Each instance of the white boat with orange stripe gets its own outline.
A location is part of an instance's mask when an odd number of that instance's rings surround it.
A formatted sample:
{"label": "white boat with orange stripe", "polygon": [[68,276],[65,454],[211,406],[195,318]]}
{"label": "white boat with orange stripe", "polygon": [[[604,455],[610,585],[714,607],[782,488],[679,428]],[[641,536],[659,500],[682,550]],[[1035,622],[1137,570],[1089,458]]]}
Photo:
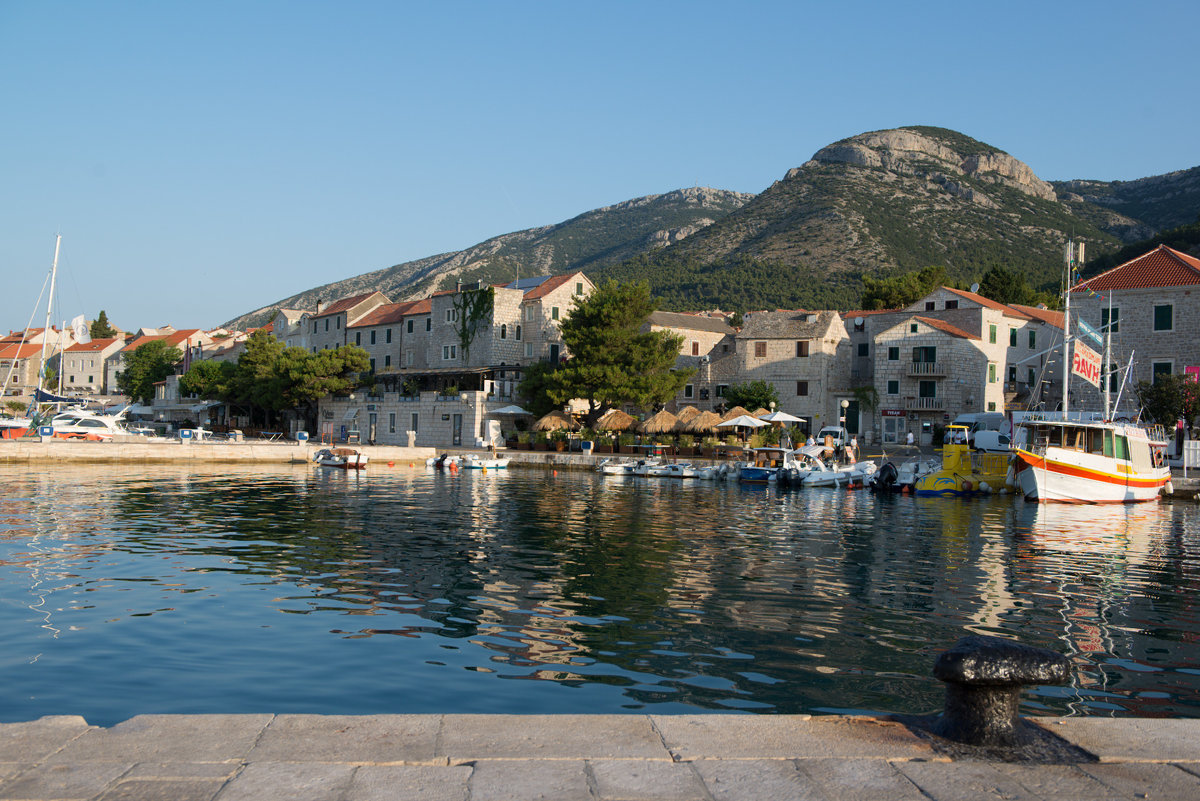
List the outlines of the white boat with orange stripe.
{"label": "white boat with orange stripe", "polygon": [[1128,503],[1157,500],[1172,476],[1165,459],[1166,433],[1158,426],[1148,428],[1135,424],[1081,420],[1027,420],[1019,424],[1024,436],[1018,433],[1017,441],[1023,443],[1015,448],[1014,479],[1027,499],[1043,502],[1106,503]]}

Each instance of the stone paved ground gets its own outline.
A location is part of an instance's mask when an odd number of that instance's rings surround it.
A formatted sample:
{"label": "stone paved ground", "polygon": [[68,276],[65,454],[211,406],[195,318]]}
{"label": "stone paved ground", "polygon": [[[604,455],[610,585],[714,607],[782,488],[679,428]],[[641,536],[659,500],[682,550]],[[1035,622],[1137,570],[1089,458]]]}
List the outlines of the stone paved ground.
{"label": "stone paved ground", "polygon": [[104,730],[71,715],[0,725],[0,799],[126,801],[376,801],[404,799],[427,801],[722,801],[808,799],[851,801],[946,799],[1144,799],[1200,800],[1200,720],[1039,718],[1040,725],[1090,753],[1096,760],[1077,764],[1035,765],[947,758],[896,721],[861,717],[699,715],[681,716],[548,716],[396,715],[374,716],[260,715],[146,715]]}

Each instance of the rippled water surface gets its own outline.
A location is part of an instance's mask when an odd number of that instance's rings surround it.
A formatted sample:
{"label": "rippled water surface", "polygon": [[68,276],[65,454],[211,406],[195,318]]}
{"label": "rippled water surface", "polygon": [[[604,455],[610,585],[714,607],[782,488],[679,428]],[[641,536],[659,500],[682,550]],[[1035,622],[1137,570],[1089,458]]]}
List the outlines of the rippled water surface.
{"label": "rippled water surface", "polygon": [[49,714],[77,714],[105,726],[139,713],[296,712],[364,714],[418,712],[929,712],[941,707],[942,686],[930,677],[934,656],[966,632],[1001,634],[1070,655],[1071,686],[1026,691],[1024,713],[1200,717],[1200,506],[1180,503],[1099,508],[1031,505],[1008,498],[966,502],[815,489],[789,493],[712,484],[519,470],[453,476],[379,465],[362,476],[315,468],[0,467],[0,720],[26,720]]}

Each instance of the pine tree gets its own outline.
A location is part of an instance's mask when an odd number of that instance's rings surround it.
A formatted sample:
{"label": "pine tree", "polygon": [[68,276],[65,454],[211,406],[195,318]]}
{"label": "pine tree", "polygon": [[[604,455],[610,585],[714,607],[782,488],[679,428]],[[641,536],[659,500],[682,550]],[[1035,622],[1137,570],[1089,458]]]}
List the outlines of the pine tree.
{"label": "pine tree", "polygon": [[100,310],[99,314],[90,327],[89,333],[92,339],[113,338],[117,332],[110,324],[104,310]]}

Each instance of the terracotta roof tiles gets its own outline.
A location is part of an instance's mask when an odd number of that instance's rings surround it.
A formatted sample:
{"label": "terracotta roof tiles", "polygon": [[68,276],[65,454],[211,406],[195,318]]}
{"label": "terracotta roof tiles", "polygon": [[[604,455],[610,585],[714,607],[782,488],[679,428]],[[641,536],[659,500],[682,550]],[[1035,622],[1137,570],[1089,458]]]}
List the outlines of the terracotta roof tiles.
{"label": "terracotta roof tiles", "polygon": [[999,311],[1009,316],[1028,319],[1029,315],[1025,314],[1014,307],[993,300],[979,294],[957,289],[950,287],[941,287],[944,289],[966,299],[988,308]]}
{"label": "terracotta roof tiles", "polygon": [[970,333],[939,319],[921,316],[916,316],[914,319],[943,332],[960,338],[976,340],[981,340],[981,337]]}
{"label": "terracotta roof tiles", "polygon": [[1154,250],[1100,274],[1075,286],[1072,292],[1081,292],[1089,289],[1095,292],[1177,286],[1188,286],[1200,284],[1200,260],[1164,245],[1160,245]]}

